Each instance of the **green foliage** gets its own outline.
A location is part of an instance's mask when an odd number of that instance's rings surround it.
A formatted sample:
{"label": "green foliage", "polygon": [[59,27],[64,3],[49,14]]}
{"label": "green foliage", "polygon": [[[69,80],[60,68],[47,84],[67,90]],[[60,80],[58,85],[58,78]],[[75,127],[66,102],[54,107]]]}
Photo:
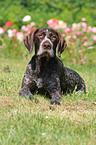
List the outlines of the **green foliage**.
{"label": "green foliage", "polygon": [[5,39],[7,40],[2,40],[4,43],[4,47],[0,49],[1,53],[0,52],[0,57],[11,58],[17,58],[15,59],[19,58],[23,58],[28,56],[28,53],[24,47],[23,43],[19,42],[18,43],[14,41],[11,39]]}
{"label": "green foliage", "polygon": [[[31,21],[35,22],[36,25],[34,26],[39,27],[48,27],[47,23],[47,19],[48,20],[52,18],[55,18],[59,20],[64,20],[62,21],[67,22],[68,26],[71,28],[72,23],[80,23],[82,17],[85,17],[88,22],[88,25],[95,26],[96,26],[96,8],[95,10],[96,4],[96,0],[85,0],[87,1],[79,0],[52,0],[27,0],[28,1],[20,0],[11,0],[5,1],[7,0],[1,0],[0,3],[0,26],[2,26],[4,27],[6,21],[11,21],[13,22],[13,26],[10,29],[14,28],[18,30],[18,31],[22,31],[21,28],[25,24],[22,20],[25,15],[30,15],[32,19]],[[2,38],[0,38],[0,57],[4,56],[8,58],[9,57],[22,57],[28,56],[28,53],[25,48],[24,50],[24,46],[21,42],[21,46],[19,42],[13,42],[12,40],[5,37],[4,39]],[[81,62],[79,61],[86,53],[87,59],[87,63],[91,63],[92,61],[92,64],[96,63],[95,55],[96,55],[95,49],[96,47],[94,45],[94,50],[87,50],[85,46],[83,53],[83,55],[77,52],[77,51],[82,48],[77,46],[72,46],[68,43],[67,47],[68,51],[65,51],[64,56],[68,62],[72,61],[73,62],[76,58],[77,62]],[[79,43],[80,47],[81,45],[81,40]],[[74,44],[78,43],[76,39],[76,43],[75,41]],[[68,52],[72,52],[73,50],[73,54]],[[89,35],[90,39],[92,38]],[[4,46],[1,45],[4,43]],[[69,50],[73,49],[72,50],[72,51]]]}
{"label": "green foliage", "polygon": [[26,15],[28,14],[31,15],[32,19],[32,21],[36,22],[37,26],[42,27],[47,27],[46,21],[49,19],[54,17],[55,18],[60,19],[68,23],[69,24],[71,24],[75,22],[79,22],[83,16],[84,17],[88,20],[89,25],[96,26],[96,1],[94,0],[85,0],[87,1],[79,0],[58,0],[53,0],[55,1],[49,0],[26,0],[28,1],[20,0],[7,0],[9,1],[4,0],[2,1],[0,1],[0,25],[2,26],[4,25],[6,21],[10,20],[13,21],[17,28],[18,27],[20,29],[22,25],[22,18]]}

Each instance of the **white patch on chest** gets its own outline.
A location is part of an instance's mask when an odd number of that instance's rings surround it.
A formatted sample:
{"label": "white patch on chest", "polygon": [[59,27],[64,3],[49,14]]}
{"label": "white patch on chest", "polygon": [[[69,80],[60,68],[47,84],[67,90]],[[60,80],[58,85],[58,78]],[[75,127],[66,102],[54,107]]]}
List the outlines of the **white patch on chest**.
{"label": "white patch on chest", "polygon": [[42,88],[43,87],[42,83],[42,79],[41,78],[37,78],[37,81],[36,79],[34,80],[36,83],[36,85],[38,88]]}

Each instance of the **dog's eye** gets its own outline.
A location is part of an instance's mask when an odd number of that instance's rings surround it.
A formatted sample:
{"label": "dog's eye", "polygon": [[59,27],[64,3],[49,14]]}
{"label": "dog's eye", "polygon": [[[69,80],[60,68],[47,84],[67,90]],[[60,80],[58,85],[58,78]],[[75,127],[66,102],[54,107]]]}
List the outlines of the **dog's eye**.
{"label": "dog's eye", "polygon": [[54,35],[50,37],[54,40],[56,39],[56,36],[55,37]]}
{"label": "dog's eye", "polygon": [[43,34],[39,34],[39,35],[40,38],[44,38],[44,35]]}

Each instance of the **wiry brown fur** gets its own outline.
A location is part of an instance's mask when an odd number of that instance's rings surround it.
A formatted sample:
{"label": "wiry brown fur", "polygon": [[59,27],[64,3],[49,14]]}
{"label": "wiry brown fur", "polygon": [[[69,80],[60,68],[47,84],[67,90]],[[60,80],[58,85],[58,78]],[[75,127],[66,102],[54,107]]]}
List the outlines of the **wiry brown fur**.
{"label": "wiry brown fur", "polygon": [[[29,35],[25,37],[25,45],[29,51],[30,52],[32,52],[33,48],[33,43],[35,46],[35,54],[32,58],[28,65],[24,75],[21,89],[19,94],[25,97],[28,96],[29,96],[30,99],[35,98],[33,94],[38,90],[38,92],[43,93],[48,93],[51,98],[51,104],[60,104],[61,96],[62,93],[72,93],[76,88],[76,92],[80,92],[84,93],[86,89],[85,86],[84,81],[77,72],[64,66],[62,62],[60,60],[56,55],[56,48],[58,45],[58,54],[60,57],[60,54],[64,51],[66,47],[66,43],[62,36],[61,37],[60,33],[52,29],[40,28],[42,29],[37,29],[35,30]],[[40,46],[42,50],[40,53],[42,52],[43,53],[39,55],[39,54]],[[49,53],[53,53],[52,55]],[[43,41],[44,39],[44,43]]]}

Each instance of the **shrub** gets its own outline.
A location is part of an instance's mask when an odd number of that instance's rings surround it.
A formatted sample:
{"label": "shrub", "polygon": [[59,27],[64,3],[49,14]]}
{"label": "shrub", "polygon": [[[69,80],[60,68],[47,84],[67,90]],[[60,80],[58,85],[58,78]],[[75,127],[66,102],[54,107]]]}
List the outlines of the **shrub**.
{"label": "shrub", "polygon": [[[48,26],[59,31],[63,36],[65,39],[66,40],[69,54],[68,55],[74,63],[79,64],[85,64],[87,59],[87,54],[90,49],[92,49],[94,50],[96,42],[96,27],[93,27],[89,26],[85,18],[82,18],[82,21],[79,23],[74,23],[68,27],[67,23],[63,22],[54,18],[47,21]],[[23,24],[20,30],[22,31],[15,30],[14,28],[15,26],[13,22],[11,21],[6,22],[4,27],[0,27],[1,38],[0,39],[0,47],[1,55],[9,57],[9,56],[14,57],[16,56],[21,57],[27,56],[28,53],[23,49],[23,45],[22,44],[24,36],[29,34],[29,33],[35,29],[36,29],[35,24],[34,22],[31,22],[31,17],[32,16],[28,15],[23,18],[22,23],[24,23],[24,26]]]}
{"label": "shrub", "polygon": [[82,22],[75,24],[77,23],[73,23],[70,29],[67,25],[67,24],[62,21],[58,21],[58,20],[53,18],[53,19],[48,20],[47,22],[49,26],[50,27],[54,29],[59,30],[65,38],[66,42],[67,41],[69,52],[70,57],[73,58],[73,62],[76,63],[81,64],[85,64],[86,62],[87,57],[86,54],[89,48],[90,51],[90,49],[94,49],[94,47],[96,43],[96,27],[93,27],[93,28],[86,23],[86,19],[84,18],[82,18]]}

